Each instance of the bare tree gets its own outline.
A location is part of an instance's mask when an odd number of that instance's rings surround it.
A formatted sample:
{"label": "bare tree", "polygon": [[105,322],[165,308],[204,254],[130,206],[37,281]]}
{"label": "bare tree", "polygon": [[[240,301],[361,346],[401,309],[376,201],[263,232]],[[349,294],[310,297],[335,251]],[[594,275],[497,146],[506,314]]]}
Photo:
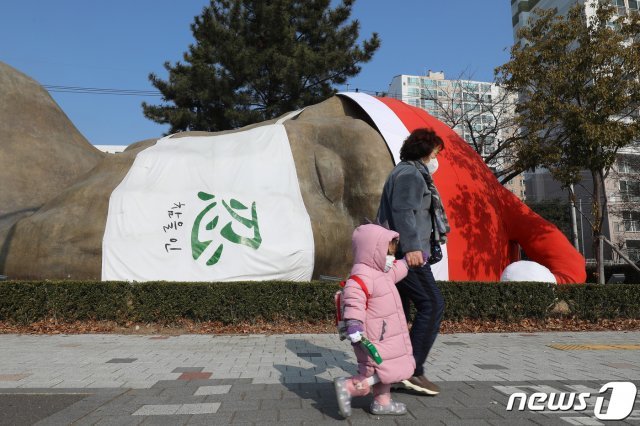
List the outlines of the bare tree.
{"label": "bare tree", "polygon": [[511,149],[516,142],[522,139],[515,121],[515,108],[516,96],[493,84],[473,81],[470,75],[460,74],[456,80],[443,80],[442,85],[438,80],[434,80],[434,86],[421,89],[420,99],[430,103],[431,109],[440,120],[453,129],[465,139],[484,160],[493,171],[502,184],[507,183],[523,171]]}

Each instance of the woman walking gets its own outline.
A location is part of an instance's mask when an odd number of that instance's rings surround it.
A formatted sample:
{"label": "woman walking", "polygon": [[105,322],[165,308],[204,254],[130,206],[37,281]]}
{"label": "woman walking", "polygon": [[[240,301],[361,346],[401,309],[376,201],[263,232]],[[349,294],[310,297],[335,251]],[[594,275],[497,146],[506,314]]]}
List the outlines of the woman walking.
{"label": "woman walking", "polygon": [[412,377],[401,382],[405,387],[427,395],[437,395],[440,391],[439,387],[424,376],[424,364],[438,334],[444,310],[444,299],[436,283],[429,262],[431,254],[431,240],[441,243],[446,242],[446,235],[449,231],[449,225],[437,190],[433,182],[432,175],[437,168],[437,154],[444,149],[444,141],[430,129],[415,129],[404,142],[400,152],[401,161],[391,172],[385,183],[377,216],[377,220],[400,234],[399,248],[396,257],[405,258],[410,268],[407,277],[398,283],[397,287],[400,294],[406,318],[410,318],[410,302],[415,305],[417,312],[412,324],[410,335],[416,367]]}

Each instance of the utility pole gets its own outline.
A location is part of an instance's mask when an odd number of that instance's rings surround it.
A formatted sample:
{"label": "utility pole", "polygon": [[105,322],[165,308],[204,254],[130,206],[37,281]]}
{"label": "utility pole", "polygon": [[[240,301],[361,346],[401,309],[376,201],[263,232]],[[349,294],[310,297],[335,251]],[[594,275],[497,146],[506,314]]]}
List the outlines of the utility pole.
{"label": "utility pole", "polygon": [[604,237],[601,233],[598,237],[600,241],[599,248],[598,246],[600,262],[598,265],[598,278],[597,283],[600,284],[605,284],[605,280],[604,259]]}
{"label": "utility pole", "polygon": [[583,220],[582,205],[582,201],[583,200],[579,199],[579,204],[580,220],[580,224],[581,244],[581,252],[583,256],[585,256],[584,239]]}
{"label": "utility pole", "polygon": [[572,231],[573,244],[576,250],[580,251],[580,247],[579,244],[577,227],[576,210],[575,197],[574,188],[573,184],[569,184],[569,189],[570,213],[571,217]]}

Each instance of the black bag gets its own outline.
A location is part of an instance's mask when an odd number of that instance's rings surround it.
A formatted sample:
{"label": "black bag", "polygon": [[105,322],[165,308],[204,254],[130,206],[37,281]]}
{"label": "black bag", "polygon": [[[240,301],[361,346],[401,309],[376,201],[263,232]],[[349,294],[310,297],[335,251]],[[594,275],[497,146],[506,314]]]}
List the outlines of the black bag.
{"label": "black bag", "polygon": [[440,244],[434,237],[433,232],[430,241],[430,255],[427,261],[430,265],[432,265],[442,260],[443,256],[442,250]]}
{"label": "black bag", "polygon": [[433,228],[430,237],[430,255],[427,261],[430,265],[437,263],[443,259],[443,253],[439,241],[439,234],[436,230],[436,224],[435,213],[433,203],[430,210],[432,221],[432,226]]}

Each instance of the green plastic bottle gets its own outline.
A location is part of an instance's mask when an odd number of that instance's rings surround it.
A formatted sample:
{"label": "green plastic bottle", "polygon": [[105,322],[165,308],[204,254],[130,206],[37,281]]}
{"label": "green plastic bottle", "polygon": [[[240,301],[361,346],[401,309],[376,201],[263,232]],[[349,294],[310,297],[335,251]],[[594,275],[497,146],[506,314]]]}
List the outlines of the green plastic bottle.
{"label": "green plastic bottle", "polygon": [[368,351],[371,356],[378,365],[382,363],[382,359],[377,349],[366,337],[362,336],[360,342],[364,348]]}

